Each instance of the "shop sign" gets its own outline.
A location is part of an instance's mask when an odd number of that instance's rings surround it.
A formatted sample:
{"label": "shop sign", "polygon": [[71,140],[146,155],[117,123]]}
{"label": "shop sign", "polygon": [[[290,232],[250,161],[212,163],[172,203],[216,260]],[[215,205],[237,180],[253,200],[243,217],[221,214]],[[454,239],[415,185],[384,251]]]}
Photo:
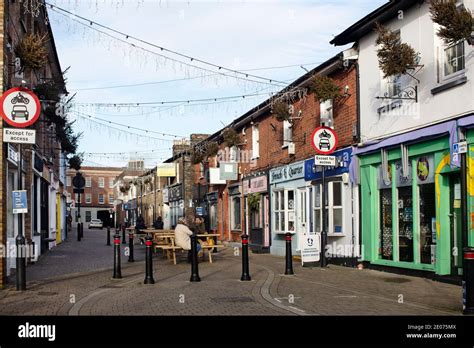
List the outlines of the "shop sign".
{"label": "shop sign", "polygon": [[270,184],[273,184],[286,181],[292,180],[296,180],[302,178],[304,178],[305,174],[305,162],[299,162],[285,166],[270,170]]}
{"label": "shop sign", "polygon": [[238,175],[237,164],[236,162],[220,162],[219,170],[220,172],[220,180],[236,180],[238,179]]}
{"label": "shop sign", "polygon": [[[333,153],[332,156],[336,157],[336,166],[325,166],[325,176],[334,176],[341,175],[345,173],[349,172],[349,167],[351,160],[352,152],[352,148],[348,148],[346,149],[340,150]],[[305,161],[305,171],[304,176],[306,181],[310,181],[320,179],[322,175],[322,168],[319,166],[315,166],[315,160],[316,159],[312,158]]]}
{"label": "shop sign", "polygon": [[306,262],[315,262],[319,261],[320,257],[320,233],[316,234],[306,234],[302,236],[303,241],[301,251],[301,259],[303,265]]}
{"label": "shop sign", "polygon": [[169,187],[168,188],[168,192],[169,202],[178,201],[182,199],[182,184],[178,184],[180,185]]}
{"label": "shop sign", "polygon": [[164,203],[168,203],[169,201],[169,195],[168,188],[163,188],[162,193],[163,204]]}
{"label": "shop sign", "polygon": [[12,194],[13,214],[17,214],[26,213],[28,212],[27,197],[27,191],[25,190],[21,190],[17,191],[12,191]]}
{"label": "shop sign", "polygon": [[[434,182],[434,158],[432,154],[427,156],[421,156],[416,159],[416,178],[417,184],[425,184]],[[394,162],[395,168],[396,187],[411,186],[413,181],[412,174],[412,162],[411,159],[408,163],[408,176],[404,177],[403,174],[401,161]],[[388,171],[387,180],[382,179],[384,176],[382,170],[383,170],[381,165],[379,166],[378,185],[379,189],[387,188],[391,188],[392,176],[392,167],[390,164],[388,167]]]}
{"label": "shop sign", "polygon": [[213,185],[217,185],[226,184],[226,180],[222,180],[220,177],[220,169],[218,168],[209,168],[210,184]]}
{"label": "shop sign", "polygon": [[256,177],[246,180],[243,181],[243,191],[244,195],[256,193],[266,192],[268,188],[267,187],[268,185],[267,180],[267,176],[258,176],[260,177]]}
{"label": "shop sign", "polygon": [[176,175],[176,164],[174,163],[165,163],[161,164],[158,164],[156,170],[157,177],[175,177]]}
{"label": "shop sign", "polygon": [[434,165],[434,155],[428,156],[420,156],[416,161],[416,167],[417,183],[419,184],[434,183],[434,174],[435,170]]}

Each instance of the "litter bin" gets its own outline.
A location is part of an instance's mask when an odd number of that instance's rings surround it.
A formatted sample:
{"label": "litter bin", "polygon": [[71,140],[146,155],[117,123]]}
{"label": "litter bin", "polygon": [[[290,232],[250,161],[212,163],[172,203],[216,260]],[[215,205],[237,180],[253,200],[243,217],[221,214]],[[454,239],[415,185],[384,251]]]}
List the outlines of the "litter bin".
{"label": "litter bin", "polygon": [[463,249],[463,314],[474,314],[474,247],[467,247]]}

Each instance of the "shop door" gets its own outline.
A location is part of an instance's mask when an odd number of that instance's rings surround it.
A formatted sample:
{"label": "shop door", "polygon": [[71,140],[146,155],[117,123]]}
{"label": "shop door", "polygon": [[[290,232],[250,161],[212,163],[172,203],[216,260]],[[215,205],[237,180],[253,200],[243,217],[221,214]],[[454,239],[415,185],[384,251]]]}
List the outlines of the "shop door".
{"label": "shop door", "polygon": [[297,215],[297,228],[296,232],[297,236],[297,250],[301,250],[301,242],[305,236],[306,232],[306,226],[307,220],[306,213],[307,215],[306,206],[307,193],[306,188],[299,188],[298,191],[297,202],[298,206],[296,211]]}
{"label": "shop door", "polygon": [[265,197],[267,196],[260,195],[260,201],[259,208],[255,210],[249,210],[250,218],[250,228],[249,241],[252,251],[256,252],[260,251],[264,245],[264,212],[266,208],[264,205],[266,200]]}
{"label": "shop door", "polygon": [[462,253],[461,216],[461,189],[460,178],[458,174],[450,176],[450,229],[451,251],[451,275],[462,275]]}

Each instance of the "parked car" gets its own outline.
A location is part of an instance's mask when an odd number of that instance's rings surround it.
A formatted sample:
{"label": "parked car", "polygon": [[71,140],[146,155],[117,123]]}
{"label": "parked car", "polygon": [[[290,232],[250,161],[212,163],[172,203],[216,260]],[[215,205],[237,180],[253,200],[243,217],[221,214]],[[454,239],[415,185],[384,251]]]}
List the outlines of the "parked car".
{"label": "parked car", "polygon": [[29,113],[27,107],[24,105],[14,105],[11,114],[12,119],[15,120],[16,117],[24,117],[26,121],[29,117]]}
{"label": "parked car", "polygon": [[104,229],[103,228],[103,222],[99,219],[92,219],[88,225],[89,229],[96,228]]}

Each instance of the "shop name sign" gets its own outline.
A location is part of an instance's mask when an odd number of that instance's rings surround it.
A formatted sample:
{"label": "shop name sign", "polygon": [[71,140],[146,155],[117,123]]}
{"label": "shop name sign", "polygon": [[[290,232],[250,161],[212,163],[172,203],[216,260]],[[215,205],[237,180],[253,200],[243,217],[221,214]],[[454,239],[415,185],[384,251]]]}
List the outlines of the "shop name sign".
{"label": "shop name sign", "polygon": [[26,129],[4,128],[3,131],[3,142],[13,143],[30,144],[35,144],[36,140],[36,130]]}
{"label": "shop name sign", "polygon": [[256,193],[263,192],[267,191],[267,177],[265,174],[264,176],[260,176],[249,179],[244,180],[243,183],[243,193],[246,194]]}
{"label": "shop name sign", "polygon": [[270,172],[270,184],[303,178],[304,178],[304,162],[300,162],[298,163],[289,165],[275,169]]}

